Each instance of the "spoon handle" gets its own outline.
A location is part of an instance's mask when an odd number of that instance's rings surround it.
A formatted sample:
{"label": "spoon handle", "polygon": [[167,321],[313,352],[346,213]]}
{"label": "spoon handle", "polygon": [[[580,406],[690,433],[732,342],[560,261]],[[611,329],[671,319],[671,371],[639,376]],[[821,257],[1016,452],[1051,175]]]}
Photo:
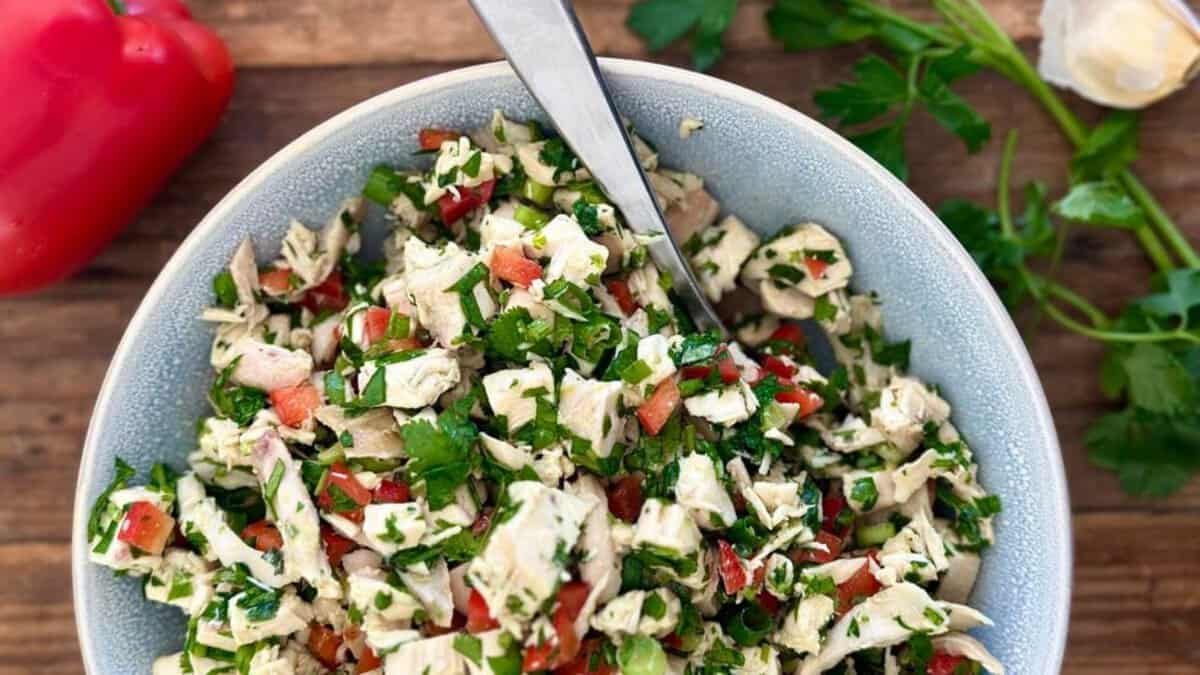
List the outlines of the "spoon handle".
{"label": "spoon handle", "polygon": [[566,142],[623,215],[626,223],[638,235],[657,235],[647,245],[649,254],[660,269],[670,274],[674,289],[700,329],[717,329],[724,337],[727,333],[674,242],[601,75],[596,58],[568,0],[471,0],[472,5],[516,72]]}

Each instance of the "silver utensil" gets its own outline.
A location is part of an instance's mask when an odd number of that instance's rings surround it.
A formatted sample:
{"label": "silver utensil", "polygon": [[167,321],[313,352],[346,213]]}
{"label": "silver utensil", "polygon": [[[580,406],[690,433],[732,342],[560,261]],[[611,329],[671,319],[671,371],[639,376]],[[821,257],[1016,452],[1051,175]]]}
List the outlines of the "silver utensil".
{"label": "silver utensil", "polygon": [[566,142],[622,214],[627,225],[638,235],[656,235],[647,247],[651,257],[660,269],[670,274],[674,290],[700,329],[717,329],[724,337],[728,335],[673,239],[610,96],[589,43],[568,0],[471,0],[472,5],[516,72]]}

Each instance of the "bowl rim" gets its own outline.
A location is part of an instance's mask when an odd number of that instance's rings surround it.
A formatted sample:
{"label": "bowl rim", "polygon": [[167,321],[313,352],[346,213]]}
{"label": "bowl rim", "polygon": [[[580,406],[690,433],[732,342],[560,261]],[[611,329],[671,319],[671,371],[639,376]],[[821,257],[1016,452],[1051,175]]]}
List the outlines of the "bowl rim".
{"label": "bowl rim", "polygon": [[[267,177],[320,142],[364,117],[404,100],[477,81],[499,77],[517,77],[506,61],[494,61],[434,74],[375,95],[330,117],[278,150],[233,187],[187,235],[154,280],[123,332],[101,385],[86,432],[77,476],[72,521],[71,556],[72,594],[76,627],[85,673],[97,674],[91,632],[83,628],[89,600],[81,588],[88,559],[85,533],[90,507],[82,497],[96,476],[95,455],[105,412],[110,407],[120,366],[131,356],[132,337],[143,330],[152,308],[159,303],[170,279],[235,206]],[[1060,533],[1072,533],[1069,498],[1062,455],[1049,405],[1029,354],[1005,307],[971,257],[929,207],[896,177],[847,140],[804,113],[754,90],[708,75],[672,66],[632,59],[599,58],[602,71],[616,75],[661,80],[748,105],[779,118],[821,139],[861,169],[928,224],[933,240],[957,267],[965,269],[972,290],[982,297],[992,321],[1005,345],[1017,356],[1016,363],[1019,379],[1032,394],[1038,428],[1042,429],[1042,444],[1050,454],[1049,504]],[[1073,539],[1057,536],[1055,558],[1063,562],[1057,578],[1058,595],[1050,599],[1061,608],[1048,637],[1053,651],[1053,672],[1060,670],[1066,646],[1073,581]]]}

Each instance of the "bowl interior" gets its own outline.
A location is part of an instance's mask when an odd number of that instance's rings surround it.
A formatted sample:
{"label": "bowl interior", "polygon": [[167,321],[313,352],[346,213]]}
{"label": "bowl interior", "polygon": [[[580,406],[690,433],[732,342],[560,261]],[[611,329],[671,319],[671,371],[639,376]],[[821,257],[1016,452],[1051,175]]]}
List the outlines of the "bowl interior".
{"label": "bowl interior", "polygon": [[[940,385],[980,463],[982,482],[1003,499],[996,546],[988,551],[973,603],[998,624],[977,633],[1012,673],[1056,673],[1065,640],[1070,580],[1070,531],[1062,466],[1051,419],[1027,354],[1003,309],[964,251],[922,203],[888,173],[830,131],[788,107],[731,84],[686,71],[632,61],[606,60],[603,66],[621,110],[660,152],[663,164],[700,174],[724,207],[761,233],[806,220],[821,222],[842,238],[856,268],[856,289],[880,292],[887,333],[894,339],[912,339],[912,370],[926,381]],[[274,255],[291,216],[315,226],[325,222],[343,198],[357,192],[375,163],[412,164],[416,131],[427,126],[474,128],[487,122],[494,107],[516,117],[538,116],[539,110],[505,64],[490,64],[447,73],[385,93],[335,117],[279,152],[230,193],[187,239],[158,278],[128,328],[102,388],[84,450],[76,498],[73,561],[76,611],[85,664],[92,675],[147,673],[154,658],[180,648],[185,624],[179,610],[143,600],[139,583],[87,563],[83,533],[87,510],[111,475],[114,457],[121,456],[144,473],[154,461],[167,460],[180,467],[195,444],[194,421],[204,412],[211,330],[196,318],[211,298],[210,282],[244,237],[250,236],[261,256]],[[704,129],[681,141],[676,128],[684,116],[703,118]],[[383,231],[378,212],[367,226],[372,239]]]}

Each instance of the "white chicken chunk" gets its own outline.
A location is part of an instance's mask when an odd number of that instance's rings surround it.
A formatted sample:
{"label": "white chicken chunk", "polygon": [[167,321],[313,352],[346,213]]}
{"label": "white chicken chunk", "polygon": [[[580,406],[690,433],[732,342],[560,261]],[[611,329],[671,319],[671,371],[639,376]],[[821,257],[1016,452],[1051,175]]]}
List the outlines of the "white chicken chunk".
{"label": "white chicken chunk", "polygon": [[189,616],[200,614],[212,599],[213,587],[211,566],[203,557],[185,549],[168,549],[162,557],[162,561],[158,568],[151,572],[144,587],[144,592],[147,599],[177,606]]}
{"label": "white chicken chunk", "polygon": [[753,391],[746,382],[740,381],[733,385],[687,398],[683,402],[688,414],[705,419],[715,424],[729,426],[746,421],[758,410],[758,401]]}
{"label": "white chicken chunk", "polygon": [[558,412],[559,423],[563,425],[575,435],[588,442],[591,450],[597,457],[604,458],[610,455],[618,439],[624,434],[625,419],[617,412],[622,390],[621,382],[604,382],[585,378],[569,368],[563,377],[560,389],[560,402]]}
{"label": "white chicken chunk", "polygon": [[930,390],[918,380],[910,376],[895,376],[880,395],[879,405],[871,411],[871,425],[882,432],[890,442],[903,452],[909,453],[919,445],[924,435],[924,425],[928,422],[942,423],[949,417],[950,407],[939,395]]}
{"label": "white chicken chunk", "polygon": [[447,563],[442,557],[438,561],[410,566],[400,573],[400,577],[405,586],[422,604],[426,612],[435,625],[447,628],[451,626],[452,617],[454,609],[450,578]]}
{"label": "white chicken chunk", "polygon": [[696,523],[685,508],[678,504],[657,499],[646,499],[637,521],[632,544],[634,548],[650,547],[656,549],[671,552],[680,557],[686,557],[700,550],[702,538]]}
{"label": "white chicken chunk", "polygon": [[484,598],[501,625],[513,632],[520,633],[523,622],[532,618],[557,589],[566,561],[560,552],[573,550],[581,534],[583,523],[595,505],[594,501],[583,499],[532,481],[518,481],[508,485],[508,497],[516,512],[494,528],[483,551],[469,564],[468,579]]}
{"label": "white chicken chunk", "polygon": [[481,379],[490,406],[495,414],[502,415],[507,419],[508,431],[512,433],[534,419],[536,412],[537,397],[544,397],[552,404],[555,400],[555,385],[553,372],[545,363],[535,363],[528,368],[501,370],[488,374]]}
{"label": "white chicken chunk", "polygon": [[194,474],[186,474],[177,481],[177,489],[180,511],[180,522],[185,535],[191,532],[198,532],[206,541],[206,558],[219,561],[225,568],[242,563],[257,580],[271,587],[279,588],[293,582],[296,576],[276,570],[276,566],[264,558],[262,553],[246,544],[226,522],[224,514],[213,498],[206,496],[204,488]]}
{"label": "white chicken chunk", "polygon": [[342,433],[348,433],[353,443],[349,446],[344,446],[343,450],[347,458],[395,459],[403,457],[403,440],[393,414],[387,409],[372,409],[355,416],[347,415],[341,406],[327,405],[319,408],[314,412],[315,418],[340,437]]}
{"label": "white chicken chunk", "polygon": [[459,633],[450,633],[436,637],[414,640],[400,645],[395,651],[388,654],[384,660],[384,675],[463,675],[467,672],[464,658],[454,647],[454,642]]}
{"label": "white chicken chunk", "polygon": [[717,476],[716,469],[712,460],[707,455],[696,452],[685,457],[679,461],[679,475],[675,489],[677,503],[688,509],[698,525],[706,529],[722,529],[733,524],[737,516],[732,500]]}
{"label": "white chicken chunk", "polygon": [[292,221],[282,244],[282,255],[288,268],[302,282],[298,288],[289,289],[289,293],[293,294],[317,286],[325,280],[339,262],[350,238],[350,231],[346,223],[355,224],[360,222],[365,214],[365,202],[360,196],[346,200],[318,234],[297,221]]}
{"label": "white chicken chunk", "polygon": [[692,265],[710,300],[715,303],[719,302],[724,294],[736,288],[736,280],[743,265],[759,245],[761,239],[736,216],[730,215],[715,226],[695,235],[695,244],[684,245],[690,250],[696,251],[691,256]]}
{"label": "white chicken chunk", "polygon": [[836,289],[845,288],[852,273],[852,267],[839,240],[822,227],[814,223],[804,223],[784,230],[782,234],[764,243],[753,255],[742,271],[743,281],[752,288],[757,287],[761,281],[769,279],[789,288],[795,288],[812,299]]}
{"label": "white chicken chunk", "polygon": [[275,614],[264,620],[259,615],[257,604],[247,591],[235,595],[228,600],[229,620],[234,642],[239,646],[260,641],[267,638],[287,636],[307,627],[313,618],[312,609],[293,591],[289,589],[282,592]]}
{"label": "white chicken chunk", "polygon": [[979,641],[968,635],[961,633],[949,633],[932,639],[933,647],[936,653],[941,653],[953,656],[961,656],[980,664],[986,672],[992,675],[1005,675],[1005,668]]}
{"label": "white chicken chunk", "polygon": [[887,647],[906,642],[915,630],[931,635],[939,635],[948,632],[949,616],[921,587],[911,583],[901,583],[878,592],[843,615],[829,631],[828,638],[819,652],[806,658],[796,675],[816,675],[834,666],[847,656],[864,649]]}
{"label": "white chicken chunk", "polygon": [[630,291],[637,303],[643,307],[649,307],[657,310],[670,312],[673,306],[667,293],[660,281],[660,275],[658,269],[652,265],[646,265],[631,272],[628,277],[627,282]]}
{"label": "white chicken chunk", "polygon": [[311,584],[321,597],[340,597],[340,586],[333,574],[321,544],[319,516],[300,474],[300,464],[292,459],[287,447],[275,433],[268,432],[256,443],[253,454],[254,468],[269,507],[268,514],[282,536],[284,568],[289,575],[299,576]]}
{"label": "white chicken chunk", "polygon": [[410,410],[423,408],[435,404],[440,396],[453,388],[461,380],[460,364],[451,351],[436,348],[417,352],[401,353],[413,357],[406,360],[382,363],[375,361],[365,362],[357,375],[359,392],[365,392],[377,375],[383,378],[384,397],[380,405]]}
{"label": "white chicken chunk", "polygon": [[238,360],[230,379],[236,384],[268,391],[297,385],[309,378],[313,369],[313,358],[309,353],[269,344],[250,336],[245,336],[232,343],[231,352]]}
{"label": "white chicken chunk", "polygon": [[597,596],[597,603],[606,603],[615,596],[620,586],[621,558],[617,555],[612,538],[612,529],[607,508],[607,494],[598,480],[590,474],[584,474],[565,486],[566,492],[583,500],[590,500],[595,504],[584,521],[578,547],[587,554],[579,564],[580,578],[589,584]]}
{"label": "white chicken chunk", "polygon": [[[454,350],[460,346],[460,338],[469,328],[458,291],[450,290],[480,262],[479,257],[462,249],[452,242],[448,242],[441,248],[431,247],[414,236],[407,241],[404,252],[405,274],[408,290],[416,306],[418,320],[443,348]],[[494,316],[497,306],[483,281],[472,287],[471,293],[485,321]]]}
{"label": "white chicken chunk", "polygon": [[414,502],[392,504],[368,504],[364,509],[362,531],[373,549],[386,557],[390,556],[401,550],[417,546],[426,532],[427,524],[420,505]]}

